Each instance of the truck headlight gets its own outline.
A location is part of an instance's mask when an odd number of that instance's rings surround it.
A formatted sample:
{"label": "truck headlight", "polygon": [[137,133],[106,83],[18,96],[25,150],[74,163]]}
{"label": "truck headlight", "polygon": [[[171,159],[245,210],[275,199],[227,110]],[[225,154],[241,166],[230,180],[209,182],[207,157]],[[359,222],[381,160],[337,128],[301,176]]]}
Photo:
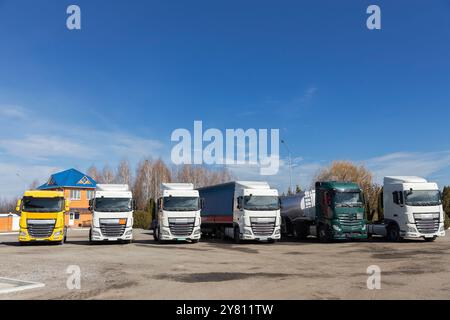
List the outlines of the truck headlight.
{"label": "truck headlight", "polygon": [[362,213],[357,213],[356,217],[357,217],[358,220],[360,220],[364,219],[364,214]]}
{"label": "truck headlight", "polygon": [[55,238],[60,236],[61,235],[61,231],[57,231],[59,232],[55,232],[54,235]]}
{"label": "truck headlight", "polygon": [[244,230],[244,235],[252,235],[252,232],[249,230]]}
{"label": "truck headlight", "polygon": [[195,230],[194,234],[200,234],[201,230],[200,229],[196,229],[198,230]]}
{"label": "truck headlight", "polygon": [[26,237],[27,235],[27,233],[23,231],[20,232],[20,237]]}
{"label": "truck headlight", "polygon": [[341,230],[341,228],[339,226],[335,225],[333,225],[333,229],[336,231],[340,232]]}
{"label": "truck headlight", "polygon": [[407,226],[407,232],[416,233],[417,233],[417,231],[415,227],[411,226]]}

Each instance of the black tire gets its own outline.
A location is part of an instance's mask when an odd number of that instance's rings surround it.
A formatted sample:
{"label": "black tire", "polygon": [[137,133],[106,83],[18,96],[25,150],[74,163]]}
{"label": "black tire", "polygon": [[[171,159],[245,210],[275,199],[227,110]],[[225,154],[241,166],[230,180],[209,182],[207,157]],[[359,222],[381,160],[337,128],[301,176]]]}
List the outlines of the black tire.
{"label": "black tire", "polygon": [[157,241],[159,244],[163,244],[166,242],[162,240],[160,236],[160,229],[159,227],[155,230],[157,230],[156,235],[157,233]]}
{"label": "black tire", "polygon": [[435,236],[431,238],[425,238],[423,239],[427,242],[433,242],[438,238]]}
{"label": "black tire", "polygon": [[272,239],[268,240],[269,245],[270,244],[273,244],[277,242],[277,240],[275,239]]}
{"label": "black tire", "polygon": [[94,244],[94,241],[92,239],[92,229],[90,229],[89,234],[89,244],[92,245]]}
{"label": "black tire", "polygon": [[327,243],[331,242],[332,238],[331,233],[327,225],[323,224],[320,224],[317,231],[317,235],[320,243]]}
{"label": "black tire", "polygon": [[393,224],[391,224],[387,229],[387,237],[386,235],[387,240],[393,242],[397,242],[401,240],[399,227],[397,225]]}
{"label": "black tire", "polygon": [[64,233],[63,242],[66,243],[67,241],[67,228],[65,228]]}
{"label": "black tire", "polygon": [[235,227],[234,230],[234,242],[237,244],[241,243],[240,234],[240,232],[239,227]]}
{"label": "black tire", "polygon": [[192,242],[190,243],[195,244],[199,242],[199,239],[194,239],[190,241]]}
{"label": "black tire", "polygon": [[155,228],[153,230],[153,237],[155,241],[159,241],[159,237],[158,230],[159,229]]}
{"label": "black tire", "polygon": [[294,229],[294,233],[297,239],[300,240],[306,240],[308,236],[308,229],[307,231],[308,226],[303,223],[296,223]]}

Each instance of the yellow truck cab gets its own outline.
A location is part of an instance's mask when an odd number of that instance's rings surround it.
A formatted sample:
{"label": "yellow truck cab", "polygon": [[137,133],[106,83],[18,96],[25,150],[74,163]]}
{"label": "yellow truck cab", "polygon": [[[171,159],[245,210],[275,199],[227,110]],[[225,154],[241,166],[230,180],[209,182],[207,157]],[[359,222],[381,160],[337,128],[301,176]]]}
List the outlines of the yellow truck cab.
{"label": "yellow truck cab", "polygon": [[69,201],[65,200],[63,192],[59,191],[44,191],[34,190],[25,192],[23,198],[18,201],[16,210],[21,213],[19,239],[19,244],[24,244],[34,242],[53,242],[61,244],[65,242],[67,234],[67,228],[65,225],[65,212],[69,210]]}

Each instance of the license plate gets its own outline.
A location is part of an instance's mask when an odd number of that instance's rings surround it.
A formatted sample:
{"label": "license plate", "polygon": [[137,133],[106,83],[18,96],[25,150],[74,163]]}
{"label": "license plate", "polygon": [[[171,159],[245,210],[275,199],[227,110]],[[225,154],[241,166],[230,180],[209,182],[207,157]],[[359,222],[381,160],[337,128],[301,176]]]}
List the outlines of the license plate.
{"label": "license plate", "polygon": [[184,241],[187,239],[185,238],[177,238],[178,241]]}

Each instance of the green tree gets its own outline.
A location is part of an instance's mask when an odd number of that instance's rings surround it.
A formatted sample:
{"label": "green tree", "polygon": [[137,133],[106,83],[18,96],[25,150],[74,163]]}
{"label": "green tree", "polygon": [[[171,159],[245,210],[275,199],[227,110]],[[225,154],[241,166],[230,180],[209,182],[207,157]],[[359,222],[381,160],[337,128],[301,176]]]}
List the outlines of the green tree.
{"label": "green tree", "polygon": [[298,185],[296,185],[296,194],[297,194],[301,192],[302,192],[302,190],[300,186]]}
{"label": "green tree", "polygon": [[443,200],[443,207],[446,214],[445,217],[445,227],[447,230],[450,226],[450,188],[449,186],[445,186],[447,187],[444,187],[442,196]]}

